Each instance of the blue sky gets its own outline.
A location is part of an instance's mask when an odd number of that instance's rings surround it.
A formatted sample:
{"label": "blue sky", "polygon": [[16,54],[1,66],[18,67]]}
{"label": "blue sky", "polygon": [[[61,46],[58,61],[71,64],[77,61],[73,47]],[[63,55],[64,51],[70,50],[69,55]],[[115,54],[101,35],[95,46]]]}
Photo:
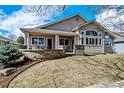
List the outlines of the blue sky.
{"label": "blue sky", "polygon": [[0,9],[2,9],[5,13],[5,14],[9,15],[13,13],[15,11],[17,11],[21,9],[22,7],[23,6],[18,6],[14,5],[16,6],[12,5],[14,6],[10,5],[0,5]]}
{"label": "blue sky", "polygon": [[[88,20],[94,20],[95,18],[95,14],[97,13],[93,12],[95,13],[91,12],[89,14],[88,9],[90,7],[83,5],[69,5],[71,6],[67,6],[66,9],[61,15],[57,16],[57,18],[61,18],[75,14],[80,14],[80,15]],[[96,6],[89,6],[93,8],[98,7]]]}

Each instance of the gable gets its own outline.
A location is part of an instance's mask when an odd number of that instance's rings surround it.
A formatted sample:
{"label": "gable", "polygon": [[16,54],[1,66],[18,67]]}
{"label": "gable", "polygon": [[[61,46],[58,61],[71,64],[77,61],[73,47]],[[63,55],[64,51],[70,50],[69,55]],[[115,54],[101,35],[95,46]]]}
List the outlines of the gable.
{"label": "gable", "polygon": [[92,29],[93,30],[97,31],[98,32],[102,32],[102,34],[107,33],[111,38],[115,39],[115,36],[110,32],[99,24],[98,22],[94,21],[95,22],[90,22],[90,23],[83,26],[79,28],[79,31],[84,30],[84,31]]}
{"label": "gable", "polygon": [[99,26],[98,25],[93,23],[90,23],[86,25],[81,27],[80,29],[82,30],[86,30],[91,29],[95,30],[99,32],[103,32],[104,29]]}
{"label": "gable", "polygon": [[41,27],[42,29],[55,30],[70,31],[71,30],[76,26],[81,24],[85,24],[87,21],[78,15],[71,17],[64,20],[63,20],[56,22],[53,24],[48,25],[44,27]]}

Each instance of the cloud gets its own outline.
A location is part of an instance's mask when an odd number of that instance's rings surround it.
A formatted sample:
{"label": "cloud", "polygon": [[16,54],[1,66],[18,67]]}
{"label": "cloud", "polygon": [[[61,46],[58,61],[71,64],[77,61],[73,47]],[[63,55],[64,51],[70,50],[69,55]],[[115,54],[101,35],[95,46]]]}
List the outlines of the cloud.
{"label": "cloud", "polygon": [[[0,19],[4,16],[6,16],[4,13],[4,12],[1,8],[0,11]],[[0,21],[1,21],[2,20],[0,20]]]}
{"label": "cloud", "polygon": [[100,23],[107,28],[112,31],[123,31],[124,29],[123,30],[124,26],[124,9],[123,8],[118,11],[117,8],[117,7],[112,9],[106,10],[97,15],[96,16],[96,20]]}
{"label": "cloud", "polygon": [[[37,15],[37,14],[34,8],[34,12],[31,7],[32,6],[23,6],[21,10],[13,12],[11,15],[5,16],[5,14],[3,14],[3,10],[0,10],[0,14],[2,17],[1,19],[0,17],[1,22],[0,20],[0,29],[6,30],[10,32],[10,33],[15,35],[18,36],[23,35],[23,34],[19,29],[19,28],[34,27],[41,25],[47,22],[44,20],[52,20],[52,18],[55,14],[56,12],[57,14],[55,6],[52,6],[48,8],[46,8],[46,11],[43,7],[47,7],[46,6],[42,6],[42,8],[43,8],[41,12],[41,14],[45,13],[43,14],[45,15]],[[28,10],[30,9],[30,11],[26,11]],[[37,8],[37,6],[34,7]]]}
{"label": "cloud", "polygon": [[[2,29],[7,30],[13,34],[14,34],[18,36],[23,34],[21,33],[23,32],[19,31],[19,27],[20,28],[28,26],[32,26],[42,22],[40,18],[40,17],[32,15],[31,13],[28,14],[23,12],[22,10],[15,12],[11,15],[6,17],[5,19],[0,22],[0,29]],[[18,28],[18,32],[17,30]]]}

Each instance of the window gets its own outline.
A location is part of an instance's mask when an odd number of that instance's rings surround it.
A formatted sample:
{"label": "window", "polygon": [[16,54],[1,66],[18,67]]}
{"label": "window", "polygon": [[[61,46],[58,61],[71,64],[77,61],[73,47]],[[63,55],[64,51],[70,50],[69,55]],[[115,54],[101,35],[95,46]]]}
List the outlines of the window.
{"label": "window", "polygon": [[94,39],[92,37],[92,44],[94,44]]}
{"label": "window", "polygon": [[96,46],[98,43],[98,39],[96,37]]}
{"label": "window", "polygon": [[39,38],[39,44],[41,45],[42,44],[43,46],[44,42],[44,38]]}
{"label": "window", "polygon": [[93,39],[89,38],[90,42],[90,44],[92,44],[92,40]]}
{"label": "window", "polygon": [[101,39],[99,39],[99,43],[101,46]]}
{"label": "window", "polygon": [[83,37],[81,41],[82,43],[83,45],[84,43],[84,39]]}
{"label": "window", "polygon": [[37,45],[43,45],[44,43],[44,38],[36,37],[34,38],[32,38],[32,44]]}
{"label": "window", "polygon": [[76,18],[76,21],[79,21],[79,18]]}
{"label": "window", "polygon": [[104,44],[107,45],[112,45],[112,40],[107,38],[105,39],[104,40]]}
{"label": "window", "polygon": [[69,40],[67,39],[59,39],[59,45],[69,45]]}
{"label": "window", "polygon": [[65,40],[65,45],[69,45],[69,40]]}
{"label": "window", "polygon": [[98,35],[101,36],[101,34]]}
{"label": "window", "polygon": [[64,45],[64,39],[60,39],[60,45]]}
{"label": "window", "polygon": [[84,35],[84,32],[81,32],[81,35]]}
{"label": "window", "polygon": [[88,44],[88,38],[86,38],[86,44]]}
{"label": "window", "polygon": [[32,38],[32,44],[37,44],[37,38]]}
{"label": "window", "polygon": [[99,35],[96,33],[98,32],[96,32],[92,30],[88,30],[90,31],[86,31],[86,35],[95,36]]}

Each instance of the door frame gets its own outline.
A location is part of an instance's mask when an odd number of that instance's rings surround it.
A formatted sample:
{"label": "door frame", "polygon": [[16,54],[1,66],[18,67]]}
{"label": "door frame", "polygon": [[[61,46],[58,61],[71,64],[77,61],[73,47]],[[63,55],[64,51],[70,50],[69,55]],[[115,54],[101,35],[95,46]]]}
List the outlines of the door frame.
{"label": "door frame", "polygon": [[48,45],[48,39],[51,39],[52,41],[52,48],[50,49],[53,49],[53,38],[51,37],[47,37],[46,40],[46,48]]}

